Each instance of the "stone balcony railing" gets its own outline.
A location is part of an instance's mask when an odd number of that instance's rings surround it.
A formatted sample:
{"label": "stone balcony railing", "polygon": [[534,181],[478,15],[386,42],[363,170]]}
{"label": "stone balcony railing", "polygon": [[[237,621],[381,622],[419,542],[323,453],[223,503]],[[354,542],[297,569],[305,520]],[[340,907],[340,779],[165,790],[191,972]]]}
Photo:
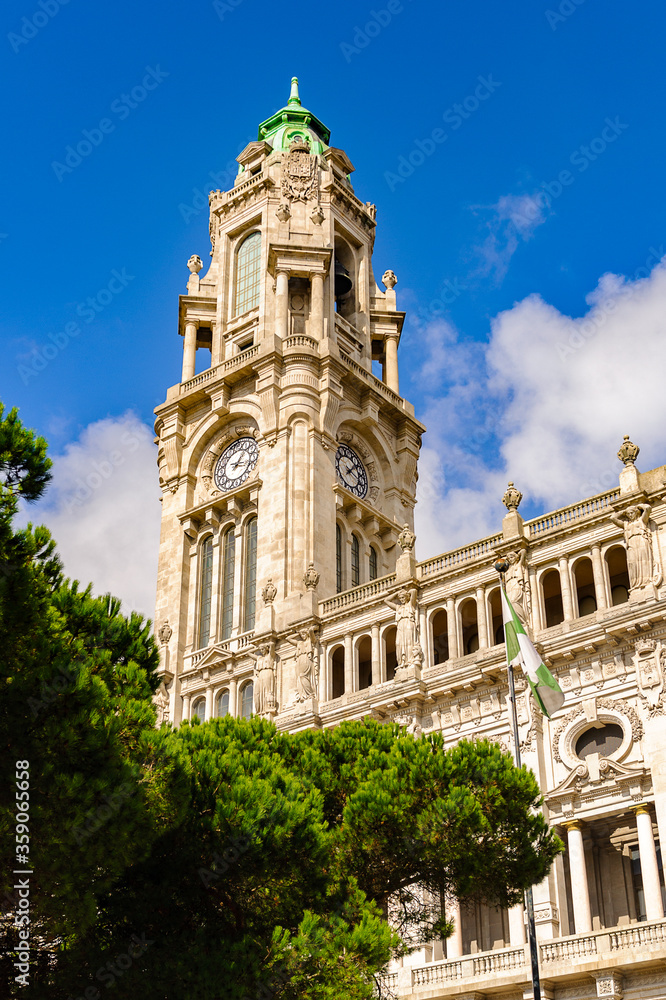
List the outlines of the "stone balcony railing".
{"label": "stone balcony railing", "polygon": [[[621,970],[623,966],[659,964],[666,962],[666,919],[652,923],[640,923],[545,941],[539,944],[539,961],[541,977],[550,981],[574,977],[609,968]],[[435,989],[438,996],[456,995],[490,989],[494,992],[503,986],[509,989],[517,983],[529,982],[531,975],[530,952],[527,944],[518,948],[507,948],[469,955],[416,967],[406,967],[379,977],[381,997],[422,995],[431,997]]]}

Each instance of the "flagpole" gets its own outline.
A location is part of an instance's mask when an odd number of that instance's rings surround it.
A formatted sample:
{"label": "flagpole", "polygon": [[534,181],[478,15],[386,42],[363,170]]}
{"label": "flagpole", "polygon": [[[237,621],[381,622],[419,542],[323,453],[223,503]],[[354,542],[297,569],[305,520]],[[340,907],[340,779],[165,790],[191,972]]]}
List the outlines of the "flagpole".
{"label": "flagpole", "polygon": [[[524,894],[531,962],[531,971],[533,990],[533,1000],[541,1000],[540,974],[539,970],[538,947],[536,937],[532,887],[530,886],[525,890]],[[509,659],[507,647],[507,669],[513,736],[515,766],[521,768],[520,742],[517,716],[514,673],[512,664]],[[508,560],[498,560],[494,567],[498,573],[502,590],[504,591],[504,578],[509,566]]]}

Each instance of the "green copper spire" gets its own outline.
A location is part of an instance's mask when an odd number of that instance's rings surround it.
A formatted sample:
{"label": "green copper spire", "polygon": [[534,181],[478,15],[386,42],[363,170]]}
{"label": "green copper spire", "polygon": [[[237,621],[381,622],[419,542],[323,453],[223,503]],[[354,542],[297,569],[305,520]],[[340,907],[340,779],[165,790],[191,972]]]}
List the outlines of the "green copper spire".
{"label": "green copper spire", "polygon": [[327,147],[330,139],[330,130],[313,114],[301,105],[297,77],[292,77],[288,104],[259,125],[258,140],[267,142],[277,151],[288,150],[291,143],[295,140],[305,141],[309,146],[312,153],[322,154]]}
{"label": "green copper spire", "polygon": [[292,77],[291,82],[291,87],[290,96],[288,102],[288,106],[296,105],[301,106],[298,88],[298,77]]}

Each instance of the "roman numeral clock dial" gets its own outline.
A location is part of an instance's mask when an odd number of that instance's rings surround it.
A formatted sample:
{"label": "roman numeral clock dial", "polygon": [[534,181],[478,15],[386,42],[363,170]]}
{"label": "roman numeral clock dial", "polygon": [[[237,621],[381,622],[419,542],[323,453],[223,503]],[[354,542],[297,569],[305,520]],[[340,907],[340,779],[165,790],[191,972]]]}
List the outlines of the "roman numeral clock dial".
{"label": "roman numeral clock dial", "polygon": [[335,462],[338,481],[349,491],[362,500],[366,497],[368,490],[368,479],[366,471],[362,462],[358,455],[348,445],[340,445],[337,450]]}
{"label": "roman numeral clock dial", "polygon": [[250,474],[256,466],[258,459],[258,447],[255,440],[250,437],[243,437],[226,448],[218,460],[215,469],[214,478],[217,488],[222,491],[228,491],[241,485],[248,479]]}

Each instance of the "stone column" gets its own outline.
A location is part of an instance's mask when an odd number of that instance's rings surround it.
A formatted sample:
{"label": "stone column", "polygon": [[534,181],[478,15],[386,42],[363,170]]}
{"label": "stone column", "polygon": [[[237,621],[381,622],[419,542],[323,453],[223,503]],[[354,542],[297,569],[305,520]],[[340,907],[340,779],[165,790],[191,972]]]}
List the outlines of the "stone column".
{"label": "stone column", "polygon": [[592,932],[592,923],[583,839],[580,821],[574,821],[566,824],[568,844],[570,875],[573,902],[575,933],[577,934]]}
{"label": "stone column", "polygon": [[380,646],[380,642],[379,625],[375,624],[371,626],[371,665],[373,684],[381,683],[386,680],[385,673],[385,669],[382,669],[382,660]]}
{"label": "stone column", "polygon": [[397,335],[388,335],[385,340],[385,347],[386,365],[385,369],[386,379],[386,383],[390,389],[396,393],[399,393],[398,354],[398,339]]}
{"label": "stone column", "polygon": [[522,903],[519,903],[508,910],[510,945],[513,947],[519,947],[525,944],[526,940],[525,929],[524,907]]}
{"label": "stone column", "polygon": [[212,343],[211,350],[211,367],[215,367],[224,360],[224,339],[222,333],[222,324],[215,321],[211,322]]}
{"label": "stone column", "polygon": [[605,578],[603,567],[600,544],[596,543],[592,547],[592,560],[594,584],[597,604],[598,609],[602,610],[608,608],[608,603]]}
{"label": "stone column", "polygon": [[449,597],[446,602],[447,618],[447,629],[449,653],[449,658],[452,659],[458,657],[458,639],[456,619],[456,614],[455,601],[453,597]]}
{"label": "stone column", "polygon": [[190,705],[191,697],[189,694],[185,694],[182,697],[183,706],[182,704],[182,719],[184,720],[190,718]]}
{"label": "stone column", "polygon": [[345,693],[349,694],[356,690],[354,683],[354,661],[353,638],[351,634],[346,634],[344,637],[345,663]]}
{"label": "stone column", "polygon": [[559,560],[560,583],[563,605],[564,620],[572,620],[574,617],[574,612],[568,560],[566,556],[562,556]]}
{"label": "stone column", "polygon": [[196,366],[196,346],[198,322],[194,320],[188,320],[185,325],[184,347],[182,373],[182,377],[181,381],[185,382],[194,377]]}
{"label": "stone column", "polygon": [[289,318],[288,303],[288,290],[289,272],[286,270],[278,270],[276,277],[276,295],[275,314],[276,318],[275,327],[275,334],[283,340],[286,340],[288,333],[288,322]]}
{"label": "stone column", "polygon": [[324,277],[322,273],[314,272],[311,277],[311,308],[309,328],[313,337],[318,340],[323,340],[324,300]]}
{"label": "stone column", "polygon": [[430,667],[432,658],[431,651],[431,645],[427,618],[425,610],[420,610],[419,615],[419,640],[423,653],[423,668]]}
{"label": "stone column", "polygon": [[534,632],[540,631],[544,626],[542,616],[542,610],[540,588],[537,577],[537,573],[535,567],[529,567],[528,573],[532,603],[532,625]]}
{"label": "stone column", "polygon": [[206,690],[205,697],[206,704],[205,711],[205,721],[209,721],[213,716],[213,688],[209,685]]}
{"label": "stone column", "polygon": [[652,825],[652,817],[648,805],[642,804],[635,809],[639,848],[640,864],[645,898],[646,916],[648,921],[661,920],[664,916],[656,851]]}
{"label": "stone column", "polygon": [[488,647],[488,635],[487,614],[485,594],[485,589],[479,586],[476,590],[477,618],[477,626],[479,641],[479,648],[484,649]]}
{"label": "stone column", "polygon": [[454,929],[453,933],[446,941],[446,947],[447,959],[460,958],[463,954],[463,946],[460,903],[456,900],[447,906],[447,915],[454,923]]}
{"label": "stone column", "polygon": [[232,717],[237,715],[237,678],[232,678],[229,682],[229,713]]}

